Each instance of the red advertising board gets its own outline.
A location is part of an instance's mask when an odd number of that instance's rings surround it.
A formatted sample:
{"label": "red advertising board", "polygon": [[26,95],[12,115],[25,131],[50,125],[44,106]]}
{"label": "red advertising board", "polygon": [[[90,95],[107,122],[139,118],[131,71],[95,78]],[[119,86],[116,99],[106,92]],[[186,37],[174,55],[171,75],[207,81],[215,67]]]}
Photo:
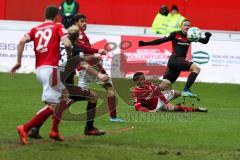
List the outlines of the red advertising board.
{"label": "red advertising board", "polygon": [[[138,71],[144,72],[146,75],[153,76],[162,77],[165,72],[167,68],[167,64],[169,56],[172,54],[172,44],[171,42],[167,42],[160,45],[139,47],[137,43],[141,40],[146,41],[150,41],[158,38],[160,37],[151,37],[129,36],[122,36],[121,39],[122,44],[128,44],[128,47],[125,48],[124,45],[121,47],[121,71],[127,75],[130,75]],[[191,52],[191,46],[186,57],[190,58]],[[180,77],[185,77],[189,74],[185,73],[181,73]]]}

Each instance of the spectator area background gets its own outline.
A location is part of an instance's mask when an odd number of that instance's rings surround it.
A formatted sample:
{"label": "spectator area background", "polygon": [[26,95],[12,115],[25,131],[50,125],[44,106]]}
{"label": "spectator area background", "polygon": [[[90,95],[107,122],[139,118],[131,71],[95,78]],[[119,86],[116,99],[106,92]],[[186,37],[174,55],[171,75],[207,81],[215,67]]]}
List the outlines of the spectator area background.
{"label": "spectator area background", "polygon": [[[240,16],[239,1],[237,0],[220,1],[216,0],[200,0],[202,1],[194,0],[117,0],[77,0],[80,5],[80,11],[84,13],[89,17],[88,22],[91,24],[105,24],[116,25],[139,26],[148,26],[150,27],[155,15],[158,11],[161,4],[166,4],[170,7],[173,3],[180,7],[179,8],[182,15],[192,20],[194,26],[198,26],[202,29],[225,30],[240,31],[240,23],[238,23]],[[62,0],[41,0],[37,1],[31,0],[0,0],[0,19],[11,20],[39,21],[43,20],[42,10],[51,3],[52,4],[59,5]]]}

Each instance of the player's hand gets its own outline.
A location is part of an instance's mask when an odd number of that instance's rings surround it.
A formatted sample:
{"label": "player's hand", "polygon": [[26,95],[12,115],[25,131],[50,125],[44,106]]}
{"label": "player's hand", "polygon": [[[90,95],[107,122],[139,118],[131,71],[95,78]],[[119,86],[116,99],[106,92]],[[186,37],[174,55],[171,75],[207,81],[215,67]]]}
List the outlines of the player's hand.
{"label": "player's hand", "polygon": [[157,112],[157,109],[153,109],[155,110],[149,110],[149,112]]}
{"label": "player's hand", "polygon": [[139,41],[138,46],[140,47],[145,45],[144,41]]}
{"label": "player's hand", "polygon": [[211,37],[213,35],[209,32],[205,32],[205,36],[207,37]]}
{"label": "player's hand", "polygon": [[20,65],[22,64],[18,63],[11,69],[11,74],[14,75],[15,75],[16,71],[17,70],[22,66]]}
{"label": "player's hand", "polygon": [[97,76],[101,81],[106,82],[110,79],[109,78],[108,75],[100,73],[99,72]]}
{"label": "player's hand", "polygon": [[104,49],[99,49],[98,53],[102,55],[106,55],[107,53],[108,52]]}

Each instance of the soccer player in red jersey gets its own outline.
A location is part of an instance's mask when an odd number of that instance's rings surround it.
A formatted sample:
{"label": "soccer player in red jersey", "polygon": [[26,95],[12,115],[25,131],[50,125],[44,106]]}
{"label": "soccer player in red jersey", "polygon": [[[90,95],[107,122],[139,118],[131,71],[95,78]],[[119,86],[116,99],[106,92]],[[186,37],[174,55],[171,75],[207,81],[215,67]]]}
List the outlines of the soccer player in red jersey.
{"label": "soccer player in red jersey", "polygon": [[[85,33],[85,31],[87,27],[87,18],[85,15],[81,14],[78,14],[74,16],[75,25],[77,25],[80,29],[81,33],[77,44],[82,50],[83,48],[83,53],[85,57],[94,55],[96,53],[104,55],[108,52],[104,49],[96,49],[91,46],[89,39]],[[116,98],[114,88],[111,79],[109,79],[109,81],[103,84],[103,86],[105,89],[107,93],[108,106],[109,110],[110,121],[115,122],[123,122],[125,121],[118,117],[117,118],[116,107]],[[88,75],[85,70],[80,70],[79,73],[79,77],[78,86],[82,88],[89,88],[90,79],[94,79],[95,78],[90,76],[92,75]],[[102,73],[106,74],[106,72],[102,65],[99,63],[97,64],[95,64],[94,68],[96,68]]]}
{"label": "soccer player in red jersey", "polygon": [[[36,71],[37,79],[43,86],[42,100],[47,105],[39,111],[30,121],[23,125],[18,126],[17,129],[22,144],[27,144],[27,139],[29,130],[34,126],[38,126],[45,122],[47,118],[53,114],[55,106],[60,106],[60,108],[66,108],[73,102],[68,98],[68,92],[67,90],[60,80],[59,70],[57,69],[59,60],[60,52],[60,41],[62,41],[66,49],[68,55],[71,55],[71,43],[67,36],[67,32],[61,24],[57,23],[58,8],[54,6],[48,6],[45,11],[45,15],[46,21],[37,26],[33,28],[26,34],[22,37],[19,43],[18,48],[17,64],[11,69],[12,74],[15,74],[16,70],[21,67],[21,60],[25,43],[33,41],[34,45],[34,49],[36,60]],[[49,136],[53,139],[62,141],[63,138],[58,131],[58,125],[60,121],[54,114],[53,121],[52,130]],[[95,74],[100,76],[98,77],[104,81],[108,80],[107,76],[103,76],[102,74]],[[93,68],[85,65],[85,69]]]}
{"label": "soccer player in red jersey", "polygon": [[176,105],[171,104],[169,101],[180,96],[181,95],[179,91],[174,90],[170,90],[160,91],[159,87],[158,87],[154,84],[151,82],[146,80],[144,74],[141,72],[136,72],[133,77],[133,81],[135,82],[136,86],[132,89],[132,93],[134,100],[134,106],[137,111],[147,112],[166,111],[172,111],[193,112],[207,112],[207,108],[193,108],[184,106]]}

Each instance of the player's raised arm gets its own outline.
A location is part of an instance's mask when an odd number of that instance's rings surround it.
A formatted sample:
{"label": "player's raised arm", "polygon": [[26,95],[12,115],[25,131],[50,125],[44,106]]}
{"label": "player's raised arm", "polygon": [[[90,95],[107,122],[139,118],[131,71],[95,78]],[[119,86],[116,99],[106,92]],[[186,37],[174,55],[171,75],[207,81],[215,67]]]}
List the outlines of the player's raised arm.
{"label": "player's raised arm", "polygon": [[170,41],[174,39],[174,33],[176,32],[172,32],[170,35],[162,38],[146,42],[144,41],[139,41],[139,44],[137,44],[141,47],[142,46],[154,45],[157,45]]}
{"label": "player's raised arm", "polygon": [[210,38],[212,35],[210,32],[206,32],[205,34],[205,38],[201,38],[197,41],[204,44],[207,44],[209,42]]}
{"label": "player's raised arm", "polygon": [[26,43],[30,41],[29,37],[27,37],[26,35],[22,37],[18,45],[17,50],[17,63],[12,67],[11,72],[13,74],[15,74],[16,70],[18,70],[21,66],[22,56],[25,44]]}

